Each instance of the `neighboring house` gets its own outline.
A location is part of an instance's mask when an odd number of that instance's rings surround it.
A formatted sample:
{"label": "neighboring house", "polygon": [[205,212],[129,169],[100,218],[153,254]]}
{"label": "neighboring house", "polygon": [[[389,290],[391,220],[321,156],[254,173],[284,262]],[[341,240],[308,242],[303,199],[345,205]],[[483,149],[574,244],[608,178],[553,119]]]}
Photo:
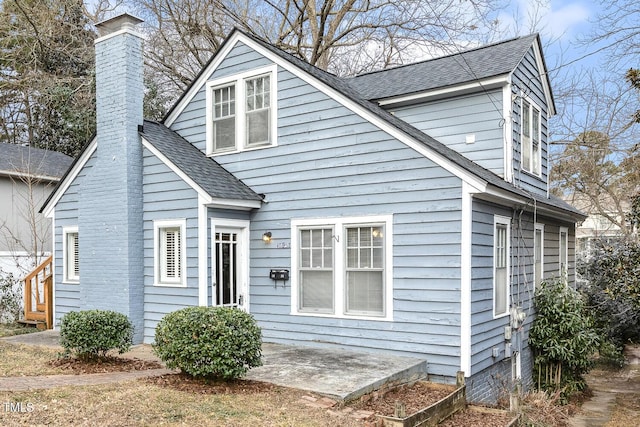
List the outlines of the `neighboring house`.
{"label": "neighboring house", "polygon": [[74,160],[62,153],[15,144],[0,143],[0,270],[11,273],[20,278],[34,267],[33,263],[38,262],[39,258],[51,252],[51,221],[38,211],[57,183]]}
{"label": "neighboring house", "polygon": [[[565,199],[588,215],[584,221],[577,225],[576,232],[576,258],[586,260],[591,257],[596,246],[596,242],[611,242],[620,241],[625,239],[625,234],[618,224],[623,221],[622,214],[614,210],[602,212],[598,212],[586,198],[578,195],[573,195]],[[630,204],[624,200],[622,203],[617,203],[603,196],[602,205],[611,207],[620,206],[622,210],[628,213],[630,210]]]}
{"label": "neighboring house", "polygon": [[347,79],[331,75],[236,29],[161,122],[142,121],[143,78],[142,37],[133,29],[138,20],[126,14],[98,25],[102,36],[96,40],[97,137],[87,146],[42,209],[54,220],[55,322],[69,311],[90,308],[113,309],[126,313],[135,325],[135,342],[153,342],[156,323],[166,314],[182,307],[199,305],[234,306],[248,311],[258,320],[265,341],[396,354],[427,359],[430,379],[453,382],[457,371],[465,371],[470,401],[495,402],[498,393],[512,389],[514,381],[531,382],[532,359],[527,342],[535,283],[565,274],[573,282],[575,223],[585,217],[565,202],[548,196],[547,118],[555,112],[538,36],[522,37],[442,58]]}

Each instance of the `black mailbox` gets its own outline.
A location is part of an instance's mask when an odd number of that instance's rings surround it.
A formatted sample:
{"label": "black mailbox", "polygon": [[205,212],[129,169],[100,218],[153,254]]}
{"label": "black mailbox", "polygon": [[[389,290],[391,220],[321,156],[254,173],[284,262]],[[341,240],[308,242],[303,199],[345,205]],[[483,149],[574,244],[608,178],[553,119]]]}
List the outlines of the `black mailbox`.
{"label": "black mailbox", "polygon": [[284,281],[288,281],[289,279],[289,270],[283,269],[271,269],[270,272],[270,278],[273,280],[277,281],[281,280]]}

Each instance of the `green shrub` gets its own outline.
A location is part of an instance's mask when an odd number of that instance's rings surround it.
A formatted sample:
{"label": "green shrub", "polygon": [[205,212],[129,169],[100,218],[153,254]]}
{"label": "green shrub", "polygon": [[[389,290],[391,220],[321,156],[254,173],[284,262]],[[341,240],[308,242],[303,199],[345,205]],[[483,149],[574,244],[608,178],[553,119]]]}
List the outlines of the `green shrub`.
{"label": "green shrub", "polygon": [[179,368],[184,372],[194,376],[234,379],[243,376],[250,368],[261,365],[261,331],[251,315],[238,309],[223,307],[190,307],[167,314],[158,324],[155,333],[154,351],[169,368]]}
{"label": "green shrub", "polygon": [[556,391],[561,391],[564,398],[569,397],[572,393],[582,390],[586,385],[582,376],[592,367],[592,358],[599,345],[599,337],[593,327],[593,321],[586,313],[581,295],[562,280],[556,280],[542,283],[535,293],[535,304],[537,315],[529,333],[529,342],[534,352],[534,374],[537,380],[538,389]]}
{"label": "green shrub", "polygon": [[61,344],[65,350],[66,355],[73,354],[83,359],[90,359],[100,356],[104,357],[109,350],[116,349],[121,354],[129,350],[132,344],[133,332],[133,326],[126,315],[114,311],[102,310],[84,310],[86,311],[69,312],[62,317],[60,327]]}

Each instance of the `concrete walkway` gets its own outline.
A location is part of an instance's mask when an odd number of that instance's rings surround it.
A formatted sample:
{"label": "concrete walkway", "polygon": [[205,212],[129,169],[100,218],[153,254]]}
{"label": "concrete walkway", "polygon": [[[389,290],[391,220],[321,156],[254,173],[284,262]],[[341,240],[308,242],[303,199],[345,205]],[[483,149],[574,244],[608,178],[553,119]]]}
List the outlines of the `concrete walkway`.
{"label": "concrete walkway", "polygon": [[[335,349],[315,348],[264,343],[262,351],[263,355],[263,366],[251,369],[245,378],[304,390],[327,396],[340,401],[348,401],[386,385],[397,384],[418,380],[426,376],[427,361],[418,359],[366,353]],[[0,390],[23,390],[73,385],[83,385],[125,381],[138,378],[161,375],[172,371],[164,369],[100,374],[72,375],[59,375],[35,377],[14,377],[0,378]],[[6,342],[54,347],[59,347],[59,334],[55,330],[2,338]],[[150,345],[137,345],[121,357],[160,361],[152,353]]]}
{"label": "concrete walkway", "polygon": [[624,368],[616,372],[606,371],[595,369],[585,376],[589,387],[593,392],[592,398],[584,402],[579,412],[569,420],[570,427],[601,427],[606,425],[611,419],[612,414],[616,406],[616,399],[619,394],[640,394],[640,346],[627,346],[625,353],[627,364]]}

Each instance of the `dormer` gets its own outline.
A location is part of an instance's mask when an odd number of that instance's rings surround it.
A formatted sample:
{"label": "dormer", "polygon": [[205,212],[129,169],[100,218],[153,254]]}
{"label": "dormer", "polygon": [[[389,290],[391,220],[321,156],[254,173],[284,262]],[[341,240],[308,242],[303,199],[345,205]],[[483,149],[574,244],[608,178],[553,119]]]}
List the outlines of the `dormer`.
{"label": "dormer", "polygon": [[511,183],[528,191],[546,195],[548,182],[547,119],[556,112],[539,38],[534,34],[468,50],[442,57],[390,69],[364,74],[348,80],[349,84],[365,98],[376,103],[388,111]]}

